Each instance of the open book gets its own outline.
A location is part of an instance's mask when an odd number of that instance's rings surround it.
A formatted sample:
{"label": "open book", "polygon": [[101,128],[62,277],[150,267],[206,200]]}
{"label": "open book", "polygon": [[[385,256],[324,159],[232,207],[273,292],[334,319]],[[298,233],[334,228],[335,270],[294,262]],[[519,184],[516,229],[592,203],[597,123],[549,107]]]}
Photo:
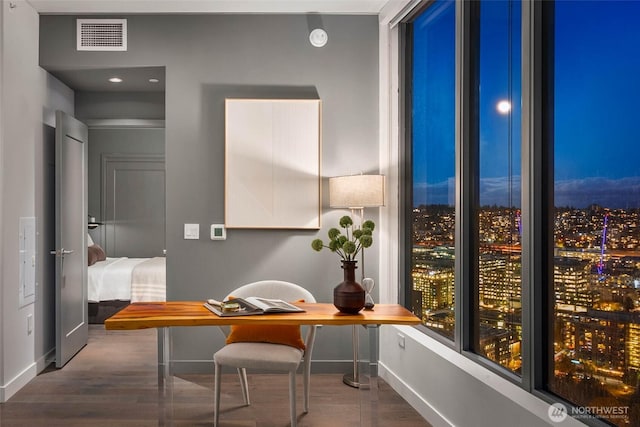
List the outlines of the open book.
{"label": "open book", "polygon": [[[238,298],[225,302],[221,302],[211,299],[205,302],[204,306],[218,316],[232,316],[253,315],[273,313],[304,312],[304,310],[294,305],[279,299],[270,299],[258,297],[248,297],[246,298]],[[230,310],[229,304],[238,303],[237,309]]]}

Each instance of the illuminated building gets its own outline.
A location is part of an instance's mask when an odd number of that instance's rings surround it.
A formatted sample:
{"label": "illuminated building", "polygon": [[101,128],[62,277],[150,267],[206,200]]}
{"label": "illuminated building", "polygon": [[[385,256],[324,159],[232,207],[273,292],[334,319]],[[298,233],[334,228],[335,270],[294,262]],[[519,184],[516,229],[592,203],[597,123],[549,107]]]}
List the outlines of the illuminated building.
{"label": "illuminated building", "polygon": [[561,311],[584,311],[588,308],[593,307],[594,303],[598,301],[598,293],[588,289],[588,276],[590,273],[590,261],[577,258],[565,257],[554,257],[554,276],[555,298],[557,309]]}
{"label": "illuminated building", "polygon": [[481,306],[500,308],[519,308],[521,305],[521,265],[519,256],[515,257],[503,254],[483,254],[480,256],[479,269],[479,298]]}
{"label": "illuminated building", "polygon": [[626,347],[626,366],[627,370],[631,370],[636,372],[636,373],[640,372],[640,324],[636,323],[630,323],[627,328]]}

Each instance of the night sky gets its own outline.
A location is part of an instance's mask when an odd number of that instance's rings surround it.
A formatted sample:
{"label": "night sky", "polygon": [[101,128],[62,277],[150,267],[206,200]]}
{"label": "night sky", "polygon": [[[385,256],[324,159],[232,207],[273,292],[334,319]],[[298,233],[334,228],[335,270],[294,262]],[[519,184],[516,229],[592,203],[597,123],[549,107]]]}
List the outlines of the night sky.
{"label": "night sky", "polygon": [[636,1],[562,1],[556,3],[555,156],[556,206],[573,205],[580,208],[592,203],[614,208],[640,207],[640,120],[637,107],[640,97],[640,2]]}
{"label": "night sky", "polygon": [[[640,208],[640,114],[635,107],[640,100],[640,1],[560,1],[556,3],[555,72],[555,205],[582,208],[594,203],[611,208]],[[484,2],[481,11],[480,57],[480,205],[519,206],[520,190],[520,6],[515,1],[510,9],[506,1]],[[454,7],[448,2],[439,1],[440,6],[422,15],[414,24],[414,68],[413,138],[414,142],[414,204],[453,204],[455,83],[454,52]],[[508,100],[513,99],[511,115],[498,112],[496,105],[501,100]],[[508,25],[508,14],[516,18]]]}

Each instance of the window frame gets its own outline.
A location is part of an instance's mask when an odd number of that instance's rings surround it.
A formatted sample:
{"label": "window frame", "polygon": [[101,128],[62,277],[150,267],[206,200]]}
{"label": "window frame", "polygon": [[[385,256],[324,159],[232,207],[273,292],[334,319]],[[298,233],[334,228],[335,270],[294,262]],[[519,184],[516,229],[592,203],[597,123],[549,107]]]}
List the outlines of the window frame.
{"label": "window frame", "polygon": [[[436,0],[427,0],[416,7],[399,22],[399,78],[400,108],[399,115],[403,130],[400,137],[400,155],[401,163],[399,173],[401,183],[399,191],[400,245],[404,250],[399,251],[399,260],[401,275],[400,283],[412,284],[412,224],[413,220],[412,213],[413,190],[412,179],[413,174],[412,137],[412,85],[413,77],[412,73],[413,65],[412,59],[413,39],[412,22],[433,4]],[[453,340],[435,332],[422,324],[415,327],[445,345],[454,348],[460,353],[461,349],[455,344],[460,342],[459,335],[463,329],[458,327],[459,320],[457,315],[458,309],[459,281],[458,276],[460,268],[456,244],[454,273],[455,277],[454,290],[456,296],[455,311],[456,321]],[[458,67],[456,66],[456,106],[455,115],[456,131],[455,142],[456,160],[455,173],[458,174],[458,154],[459,150],[458,141],[458,123],[461,115],[458,110],[459,102],[457,95],[460,91],[458,85],[460,84]],[[401,293],[404,299],[399,302],[409,309],[412,296],[412,286],[404,286]],[[458,55],[461,51],[457,34],[460,27],[458,14],[460,8],[456,1],[456,54],[456,64],[458,60]],[[458,180],[456,178],[456,231],[455,240],[458,241],[458,203],[457,198],[460,193]]]}
{"label": "window frame", "polygon": [[[553,319],[554,309],[553,246],[554,178],[553,174],[554,126],[554,71],[554,3],[526,0],[522,2],[521,20],[521,85],[522,107],[521,111],[522,249],[522,370],[519,376],[473,351],[478,332],[477,254],[478,248],[475,205],[478,189],[477,122],[477,82],[479,14],[480,2],[456,1],[456,166],[455,333],[453,341],[421,325],[417,329],[485,368],[517,385],[534,396],[548,403],[562,402],[568,406],[572,405],[549,390],[548,383],[553,375]],[[425,0],[399,21],[399,117],[400,125],[399,146],[400,152],[399,187],[400,249],[400,283],[406,284],[399,295],[401,304],[408,306],[411,299],[412,194],[411,51],[411,22],[434,2]],[[584,424],[597,427],[610,425],[598,419],[581,419]]]}

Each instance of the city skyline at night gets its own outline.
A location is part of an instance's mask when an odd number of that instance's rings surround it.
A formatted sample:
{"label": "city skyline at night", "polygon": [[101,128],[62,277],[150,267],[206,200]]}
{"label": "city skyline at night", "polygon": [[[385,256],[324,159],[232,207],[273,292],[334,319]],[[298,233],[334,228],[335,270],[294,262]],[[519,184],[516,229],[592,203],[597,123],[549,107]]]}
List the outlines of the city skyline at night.
{"label": "city skyline at night", "polygon": [[[543,57],[541,69],[522,57],[522,4],[517,1],[484,1],[473,3],[470,50],[462,52],[469,62],[456,64],[456,2],[437,0],[416,20],[412,31],[411,132],[412,176],[410,306],[429,330],[457,343],[469,331],[467,344],[472,352],[521,378],[528,376],[524,366],[549,366],[544,390],[579,407],[624,407],[624,417],[598,416],[617,426],[640,425],[640,160],[640,123],[633,108],[640,97],[640,34],[636,22],[640,12],[640,1],[554,1],[543,12]],[[545,147],[524,147],[534,158],[522,151],[522,65],[543,87],[544,96],[535,99],[533,128],[546,132],[532,142]],[[548,337],[546,354],[533,358],[526,351],[527,329],[541,328]],[[539,171],[550,183],[524,180],[522,172],[525,162],[534,174]],[[551,314],[528,317],[536,304],[548,305]],[[522,198],[528,199],[526,216],[521,216]],[[532,182],[541,193],[528,194]],[[463,75],[461,86],[454,79]]]}

